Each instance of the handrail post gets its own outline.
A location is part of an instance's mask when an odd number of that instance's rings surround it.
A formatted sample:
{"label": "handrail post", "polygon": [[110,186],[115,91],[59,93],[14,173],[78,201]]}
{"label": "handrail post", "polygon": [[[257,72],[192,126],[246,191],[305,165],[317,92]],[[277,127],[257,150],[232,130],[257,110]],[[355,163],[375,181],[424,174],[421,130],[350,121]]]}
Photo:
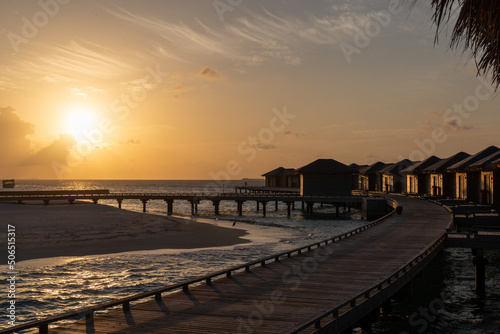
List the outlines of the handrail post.
{"label": "handrail post", "polygon": [[48,323],[44,323],[39,325],[39,334],[48,334]]}
{"label": "handrail post", "polygon": [[86,326],[89,327],[93,326],[94,324],[94,312],[93,310],[89,313],[88,313],[85,315],[86,319]]}

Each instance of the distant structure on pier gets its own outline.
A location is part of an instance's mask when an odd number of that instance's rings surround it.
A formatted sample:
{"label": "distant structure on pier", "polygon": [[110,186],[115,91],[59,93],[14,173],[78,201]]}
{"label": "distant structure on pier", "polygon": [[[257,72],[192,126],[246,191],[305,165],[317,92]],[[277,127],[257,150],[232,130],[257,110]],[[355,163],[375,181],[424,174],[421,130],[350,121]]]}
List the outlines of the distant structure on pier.
{"label": "distant structure on pier", "polygon": [[288,188],[300,188],[300,178],[295,169],[293,168],[287,168],[279,167],[262,175],[265,177],[265,186],[268,187],[281,188],[279,187]]}
{"label": "distant structure on pier", "polygon": [[298,174],[299,172],[301,189],[300,194],[303,196],[349,196],[352,192],[352,176],[357,170],[333,159],[319,159],[296,170]]}

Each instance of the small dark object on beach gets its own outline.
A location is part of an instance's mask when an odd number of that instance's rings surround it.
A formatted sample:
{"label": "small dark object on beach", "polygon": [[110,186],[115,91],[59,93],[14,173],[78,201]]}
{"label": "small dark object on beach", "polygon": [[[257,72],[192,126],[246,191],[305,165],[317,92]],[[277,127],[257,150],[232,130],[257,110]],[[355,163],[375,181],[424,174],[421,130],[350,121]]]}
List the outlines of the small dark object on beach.
{"label": "small dark object on beach", "polygon": [[401,206],[397,206],[396,209],[396,213],[399,215],[401,215],[403,210],[403,207]]}
{"label": "small dark object on beach", "polygon": [[236,221],[234,221],[232,225],[233,226],[235,226],[236,225]]}

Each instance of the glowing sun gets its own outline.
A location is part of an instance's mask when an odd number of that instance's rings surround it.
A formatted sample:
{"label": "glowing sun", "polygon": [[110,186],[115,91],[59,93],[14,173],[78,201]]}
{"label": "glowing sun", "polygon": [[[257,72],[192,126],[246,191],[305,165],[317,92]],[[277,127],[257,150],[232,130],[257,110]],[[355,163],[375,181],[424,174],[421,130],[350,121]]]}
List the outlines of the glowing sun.
{"label": "glowing sun", "polygon": [[85,139],[85,134],[90,132],[96,128],[96,118],[95,114],[93,110],[87,107],[83,106],[75,106],[68,112],[65,123],[65,132],[73,135],[79,141]]}

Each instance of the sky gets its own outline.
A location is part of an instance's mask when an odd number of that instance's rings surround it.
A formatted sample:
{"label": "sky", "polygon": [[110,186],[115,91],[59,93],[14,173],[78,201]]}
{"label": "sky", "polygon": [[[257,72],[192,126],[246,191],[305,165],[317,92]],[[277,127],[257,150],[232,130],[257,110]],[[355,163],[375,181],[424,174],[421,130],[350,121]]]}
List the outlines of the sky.
{"label": "sky", "polygon": [[433,154],[445,158],[461,151],[474,153],[490,145],[500,145],[496,135],[500,126],[499,99],[486,78],[477,77],[474,62],[466,51],[448,49],[452,24],[441,29],[437,46],[429,1],[419,0],[412,9],[409,0],[321,0],[315,1],[213,0],[106,0],[13,0],[1,2],[0,18],[0,178],[82,179],[228,179],[254,178],[279,166],[298,168],[320,158],[331,158],[347,164],[370,164],[377,161],[394,162],[406,158],[421,160]]}

